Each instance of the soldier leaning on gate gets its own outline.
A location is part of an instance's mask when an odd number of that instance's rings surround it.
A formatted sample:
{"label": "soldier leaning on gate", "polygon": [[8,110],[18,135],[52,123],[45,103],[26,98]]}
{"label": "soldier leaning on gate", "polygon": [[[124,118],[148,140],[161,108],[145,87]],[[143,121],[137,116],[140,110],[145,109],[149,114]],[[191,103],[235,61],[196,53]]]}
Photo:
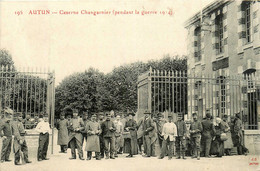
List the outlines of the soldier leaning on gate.
{"label": "soldier leaning on gate", "polygon": [[2,142],[1,159],[1,163],[5,162],[9,162],[12,160],[9,160],[11,150],[12,138],[12,127],[11,123],[12,117],[12,111],[10,109],[6,109],[5,111],[4,109],[4,118],[2,123],[0,127],[0,136],[1,136],[3,140]]}
{"label": "soldier leaning on gate", "polygon": [[177,129],[176,146],[176,154],[177,152],[176,158],[179,159],[181,158],[181,155],[183,159],[187,159],[185,157],[185,149],[186,143],[185,138],[186,140],[186,135],[187,129],[184,121],[183,120],[183,115],[182,113],[178,113],[178,119],[176,123],[175,122]]}
{"label": "soldier leaning on gate", "polygon": [[200,152],[201,138],[202,126],[200,121],[198,121],[197,117],[197,113],[194,113],[192,114],[193,118],[193,122],[191,124],[190,130],[191,138],[191,142],[193,150],[193,154],[192,158],[196,158],[197,156],[197,160],[200,160]]}
{"label": "soldier leaning on gate", "polygon": [[17,116],[17,120],[12,123],[14,137],[13,148],[15,155],[15,162],[14,160],[15,165],[20,165],[19,160],[20,162],[21,152],[26,163],[31,163],[28,158],[28,147],[25,139],[25,135],[26,133],[22,122],[23,118],[22,119],[23,114],[21,113],[16,113],[14,117],[15,119]]}
{"label": "soldier leaning on gate", "polygon": [[77,147],[79,158],[80,160],[84,160],[83,155],[82,145],[83,137],[81,132],[85,129],[83,120],[82,119],[78,117],[78,110],[74,109],[73,112],[73,117],[69,122],[68,126],[69,134],[69,142],[68,144],[71,149],[71,153],[72,157],[68,159],[76,159],[76,149]]}

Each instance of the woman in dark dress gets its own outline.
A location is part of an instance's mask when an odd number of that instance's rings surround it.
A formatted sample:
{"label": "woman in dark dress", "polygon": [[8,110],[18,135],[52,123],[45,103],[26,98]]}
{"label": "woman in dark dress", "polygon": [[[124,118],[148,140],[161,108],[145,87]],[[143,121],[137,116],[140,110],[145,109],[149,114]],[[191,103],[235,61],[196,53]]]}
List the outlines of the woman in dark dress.
{"label": "woman in dark dress", "polygon": [[124,149],[128,149],[129,151],[129,155],[125,157],[134,157],[132,156],[138,154],[138,150],[137,135],[137,124],[135,120],[133,119],[134,113],[129,113],[128,115],[128,119],[126,123],[125,124],[124,131],[125,129],[125,131],[130,133],[130,137],[129,138],[125,138],[124,147],[125,145]]}

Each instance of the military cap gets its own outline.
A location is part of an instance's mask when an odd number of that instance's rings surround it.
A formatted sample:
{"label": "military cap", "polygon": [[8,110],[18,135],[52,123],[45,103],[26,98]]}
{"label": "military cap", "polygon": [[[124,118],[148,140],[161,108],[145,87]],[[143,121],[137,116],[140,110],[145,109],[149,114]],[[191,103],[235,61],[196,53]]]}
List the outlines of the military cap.
{"label": "military cap", "polygon": [[169,113],[168,118],[172,118],[174,117],[170,114]]}
{"label": "military cap", "polygon": [[60,115],[61,116],[65,116],[65,112],[61,112]]}
{"label": "military cap", "polygon": [[78,109],[73,109],[73,113],[78,113]]}
{"label": "military cap", "polygon": [[228,115],[226,114],[223,115],[224,118],[228,118]]}
{"label": "military cap", "polygon": [[191,120],[190,119],[186,119],[188,120],[185,120],[186,125],[187,124],[191,124]]}
{"label": "military cap", "polygon": [[90,117],[98,117],[96,116],[98,115],[94,114]]}
{"label": "military cap", "polygon": [[179,117],[183,117],[183,114],[181,113],[177,113],[178,118]]}
{"label": "military cap", "polygon": [[151,114],[151,112],[147,110],[145,110],[144,114]]}
{"label": "military cap", "polygon": [[4,113],[6,114],[10,114],[11,115],[14,113],[13,110],[7,107],[4,109]]}
{"label": "military cap", "polygon": [[197,117],[197,113],[192,113],[192,116],[195,116],[196,115]]}
{"label": "military cap", "polygon": [[130,116],[129,115],[135,116],[135,113],[133,112],[130,112],[126,115]]}
{"label": "military cap", "polygon": [[211,118],[211,114],[210,113],[206,113],[206,118]]}
{"label": "military cap", "polygon": [[106,113],[106,116],[111,116],[111,114],[110,113]]}

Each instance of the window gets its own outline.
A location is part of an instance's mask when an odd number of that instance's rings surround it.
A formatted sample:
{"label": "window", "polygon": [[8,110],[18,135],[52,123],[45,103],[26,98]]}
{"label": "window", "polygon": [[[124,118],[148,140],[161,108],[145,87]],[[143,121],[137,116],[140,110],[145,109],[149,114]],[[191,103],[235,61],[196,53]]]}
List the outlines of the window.
{"label": "window", "polygon": [[193,46],[197,47],[195,51],[195,62],[199,62],[201,59],[201,27],[197,27],[195,30],[195,34],[194,32],[196,38],[195,45]]}
{"label": "window", "polygon": [[246,43],[248,43],[252,41],[251,38],[251,3],[249,2],[247,2],[243,5],[245,5],[245,17],[246,33]]}
{"label": "window", "polygon": [[223,14],[221,14],[217,16],[216,19],[216,34],[218,45],[216,48],[218,53],[223,53],[224,51],[224,33],[223,18]]}

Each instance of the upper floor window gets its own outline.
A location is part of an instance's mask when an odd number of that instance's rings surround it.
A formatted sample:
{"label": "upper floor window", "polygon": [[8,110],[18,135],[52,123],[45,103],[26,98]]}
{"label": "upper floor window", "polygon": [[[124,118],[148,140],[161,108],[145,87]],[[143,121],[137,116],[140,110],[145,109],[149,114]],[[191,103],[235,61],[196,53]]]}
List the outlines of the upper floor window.
{"label": "upper floor window", "polygon": [[218,53],[223,53],[224,51],[224,31],[223,18],[223,14],[221,14],[217,16],[216,19],[216,30],[218,45],[216,48]]}
{"label": "upper floor window", "polygon": [[248,43],[252,41],[251,38],[251,33],[252,35],[251,30],[252,29],[251,22],[251,15],[252,17],[251,12],[251,3],[249,2],[245,2],[244,5],[245,13],[245,17],[246,33],[246,42]]}
{"label": "upper floor window", "polygon": [[201,27],[197,27],[195,30],[194,34],[196,39],[195,40],[195,48],[196,46],[195,52],[195,56],[194,54],[195,58],[195,62],[197,62],[201,60]]}

